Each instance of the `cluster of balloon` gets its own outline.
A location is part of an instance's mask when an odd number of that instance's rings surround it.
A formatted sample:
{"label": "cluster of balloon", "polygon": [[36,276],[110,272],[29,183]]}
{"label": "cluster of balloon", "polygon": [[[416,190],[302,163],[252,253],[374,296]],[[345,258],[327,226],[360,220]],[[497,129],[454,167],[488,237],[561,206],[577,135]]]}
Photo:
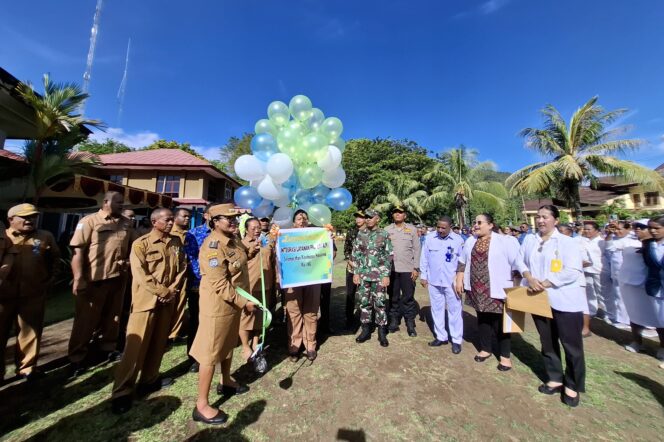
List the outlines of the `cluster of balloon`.
{"label": "cluster of balloon", "polygon": [[289,105],[279,101],[271,102],[267,110],[268,119],[260,119],[255,125],[255,135],[251,142],[252,154],[239,157],[234,164],[235,174],[251,184],[238,188],[235,193],[235,203],[240,207],[248,209],[257,217],[273,217],[273,222],[283,228],[291,226],[293,212],[300,208],[307,211],[311,224],[322,226],[331,223],[331,210],[347,210],[352,203],[352,194],[342,186],[347,176],[340,164],[346,144],[341,137],[343,129],[342,121],[335,117],[325,117],[321,110],[313,107],[309,98],[299,94],[291,99]]}

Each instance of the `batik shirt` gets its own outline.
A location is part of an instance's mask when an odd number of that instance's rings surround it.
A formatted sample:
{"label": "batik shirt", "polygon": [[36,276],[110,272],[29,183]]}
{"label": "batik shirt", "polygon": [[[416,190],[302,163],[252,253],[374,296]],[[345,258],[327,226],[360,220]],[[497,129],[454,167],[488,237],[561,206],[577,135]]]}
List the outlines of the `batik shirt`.
{"label": "batik shirt", "polygon": [[186,241],[184,246],[186,255],[189,259],[191,271],[188,280],[188,287],[193,288],[199,288],[201,276],[199,262],[199,251],[201,246],[210,233],[210,229],[206,223],[193,229],[188,232],[188,239],[194,239],[192,240]]}

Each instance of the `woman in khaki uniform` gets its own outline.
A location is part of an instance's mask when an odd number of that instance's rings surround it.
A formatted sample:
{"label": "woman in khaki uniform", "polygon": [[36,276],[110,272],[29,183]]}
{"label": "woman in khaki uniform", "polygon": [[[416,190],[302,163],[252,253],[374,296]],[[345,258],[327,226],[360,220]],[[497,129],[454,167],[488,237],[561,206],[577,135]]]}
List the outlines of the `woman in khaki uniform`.
{"label": "woman in khaki uniform", "polygon": [[[307,359],[311,361],[315,360],[317,356],[316,346],[317,319],[321,298],[320,294],[321,284],[290,288],[285,290],[284,298],[286,303],[289,357],[292,362],[296,362],[299,358],[300,348],[304,344]],[[305,228],[309,226],[308,215],[304,210],[298,209],[293,216],[293,228]]]}
{"label": "woman in khaki uniform", "polygon": [[[261,226],[260,221],[256,218],[250,218],[245,221],[245,226],[246,234],[242,242],[249,251],[261,251],[257,253],[248,261],[250,292],[256,299],[262,299],[261,264],[262,266],[265,292],[270,294],[274,281],[274,259],[275,253],[274,246],[267,241],[264,246],[261,242]],[[244,360],[248,360],[259,343],[259,332],[262,328],[263,318],[262,312],[256,311],[249,313],[243,310],[241,315],[240,326],[240,339],[242,343],[243,353]]]}
{"label": "woman in khaki uniform", "polygon": [[193,420],[210,424],[224,424],[229,417],[222,411],[211,407],[208,398],[216,364],[221,363],[221,382],[217,387],[217,392],[226,396],[248,392],[248,387],[239,384],[230,377],[233,350],[237,344],[241,310],[253,311],[255,305],[238,294],[236,287],[249,291],[249,274],[247,265],[248,257],[246,249],[235,235],[238,212],[232,204],[220,204],[210,207],[209,212],[211,232],[200,247],[199,260],[201,279],[199,292],[200,301],[199,327],[191,349],[190,354],[200,365],[197,403],[193,411]]}

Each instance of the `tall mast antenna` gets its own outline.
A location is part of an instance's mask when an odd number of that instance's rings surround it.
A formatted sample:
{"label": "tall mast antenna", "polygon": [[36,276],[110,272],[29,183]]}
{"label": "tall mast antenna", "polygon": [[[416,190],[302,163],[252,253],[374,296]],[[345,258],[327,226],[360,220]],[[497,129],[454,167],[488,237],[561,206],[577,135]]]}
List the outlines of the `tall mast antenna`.
{"label": "tall mast antenna", "polygon": [[129,39],[127,48],[124,71],[121,83],[118,92],[117,97],[119,105],[118,110],[118,126],[120,128],[123,111],[124,102],[126,91],[128,70],[130,51],[131,39]]}
{"label": "tall mast antenna", "polygon": [[[89,90],[91,76],[98,33],[103,0],[98,0],[95,11],[91,32],[89,50],[87,56],[86,69],[83,75],[83,92],[87,94]],[[81,114],[84,114],[84,104],[81,105]]]}

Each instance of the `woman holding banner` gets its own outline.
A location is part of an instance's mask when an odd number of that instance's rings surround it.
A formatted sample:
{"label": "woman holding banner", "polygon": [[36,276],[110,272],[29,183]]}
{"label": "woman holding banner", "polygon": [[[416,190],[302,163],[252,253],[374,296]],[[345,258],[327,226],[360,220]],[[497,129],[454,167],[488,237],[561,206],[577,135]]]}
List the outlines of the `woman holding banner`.
{"label": "woman holding banner", "polygon": [[222,411],[211,407],[209,401],[209,393],[216,364],[221,363],[221,383],[217,385],[217,393],[226,396],[230,396],[247,392],[249,387],[238,384],[230,375],[233,349],[237,346],[241,311],[253,312],[255,305],[240,295],[240,290],[248,291],[250,287],[247,262],[257,251],[250,251],[236,238],[238,212],[232,204],[218,204],[209,209],[209,224],[212,230],[200,248],[199,261],[201,275],[199,327],[191,349],[190,354],[200,365],[199,371],[198,398],[192,416],[195,421],[217,425],[225,423],[229,417]]}
{"label": "woman holding banner", "polygon": [[[248,261],[248,265],[250,294],[260,300],[263,296],[263,290],[268,294],[272,289],[275,277],[274,268],[274,262],[275,252],[273,244],[269,244],[266,237],[263,245],[261,238],[261,224],[257,218],[250,218],[245,221],[245,236],[242,242],[249,251],[259,251]],[[263,321],[263,313],[258,311],[248,312],[243,309],[241,314],[239,335],[242,345],[242,356],[245,361],[249,359],[258,345]]]}
{"label": "woman holding banner", "polygon": [[[320,305],[320,284],[285,289],[284,299],[286,303],[288,343],[289,358],[293,362],[298,362],[301,346],[304,345],[307,359],[311,361],[315,360],[317,356],[317,343],[316,339],[318,310]],[[293,228],[305,228],[309,226],[307,211],[300,209],[293,214]]]}
{"label": "woman holding banner", "polygon": [[[538,391],[548,395],[562,393],[562,402],[571,407],[576,407],[579,402],[579,392],[585,392],[585,368],[582,331],[583,325],[583,312],[587,307],[585,293],[578,280],[583,271],[582,252],[576,240],[559,233],[557,228],[559,213],[558,208],[552,205],[545,205],[539,208],[536,219],[538,234],[525,237],[520,249],[519,270],[524,278],[521,284],[533,291],[546,290],[552,310],[552,318],[532,315],[540,337],[545,369],[548,378],[547,382],[539,386]],[[564,374],[560,355],[560,343],[565,353],[566,368]]]}

